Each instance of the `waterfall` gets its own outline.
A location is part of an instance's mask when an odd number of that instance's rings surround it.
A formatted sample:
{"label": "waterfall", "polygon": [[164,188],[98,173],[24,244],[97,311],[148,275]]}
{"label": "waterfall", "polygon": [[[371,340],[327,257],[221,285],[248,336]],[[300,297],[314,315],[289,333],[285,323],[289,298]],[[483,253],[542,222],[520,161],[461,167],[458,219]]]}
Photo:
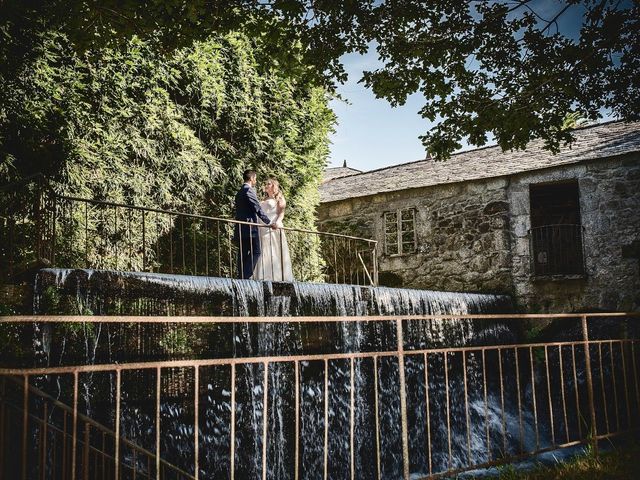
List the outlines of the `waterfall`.
{"label": "waterfall", "polygon": [[[504,296],[349,285],[267,282],[196,276],[87,270],[45,269],[36,275],[34,313],[167,316],[172,315],[237,316],[291,316],[289,323],[182,324],[104,324],[93,329],[70,330],[62,326],[34,325],[33,340],[39,364],[105,363],[190,358],[214,358],[354,352],[393,351],[397,345],[395,322],[296,323],[296,316],[342,316],[501,313],[511,310],[510,298]],[[354,459],[357,478],[376,477],[371,457],[375,447],[372,393],[374,374],[371,358],[329,361],[329,477],[340,478],[350,469],[350,447],[351,383],[354,387]],[[200,413],[201,479],[224,475],[229,461],[230,367],[201,367]],[[264,365],[255,364],[236,367],[236,477],[253,479],[261,475]],[[294,417],[294,367],[293,363],[269,363],[268,380],[268,479],[293,479]],[[193,448],[192,369],[165,369],[162,378],[162,456],[189,472]],[[321,437],[324,427],[324,362],[299,362],[300,416],[300,465],[303,478],[322,478],[324,458]],[[516,335],[507,322],[460,320],[405,321],[405,348],[410,349],[512,343]],[[384,478],[400,478],[402,469],[397,357],[381,357],[377,364],[380,418],[381,466]],[[156,379],[151,371],[123,373],[122,396],[122,432],[148,448],[153,448],[153,388]],[[410,448],[414,472],[426,472],[424,396],[410,394]],[[84,413],[113,410],[113,374],[97,374],[83,380]],[[431,417],[442,415],[444,385],[442,360],[429,358],[430,388],[434,392]],[[424,362],[406,357],[405,370],[410,391],[424,391]],[[484,429],[472,432],[474,455],[480,456],[484,447]],[[446,445],[441,424],[432,430],[432,444]],[[470,382],[478,381],[479,359],[469,358]],[[454,467],[466,461],[466,451],[454,449]],[[463,431],[457,427],[451,430],[457,444],[464,444]],[[433,465],[446,467],[447,459],[434,453]],[[473,412],[486,407],[478,397],[469,405]],[[499,398],[490,398],[492,415],[499,411]],[[501,420],[493,419],[490,434],[496,436]],[[461,411],[451,412],[459,424]],[[460,368],[452,357],[451,368]]]}

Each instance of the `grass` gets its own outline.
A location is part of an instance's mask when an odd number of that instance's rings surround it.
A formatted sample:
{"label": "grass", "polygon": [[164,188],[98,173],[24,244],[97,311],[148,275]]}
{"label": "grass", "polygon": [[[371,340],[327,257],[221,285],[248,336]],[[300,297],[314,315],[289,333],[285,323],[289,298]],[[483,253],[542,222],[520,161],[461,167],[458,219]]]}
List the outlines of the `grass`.
{"label": "grass", "polygon": [[580,480],[584,479],[593,480],[625,480],[640,479],[640,444],[630,445],[602,453],[596,457],[591,451],[574,458],[570,461],[550,466],[541,465],[533,470],[525,472],[519,472],[511,465],[501,467],[498,479],[503,480]]}

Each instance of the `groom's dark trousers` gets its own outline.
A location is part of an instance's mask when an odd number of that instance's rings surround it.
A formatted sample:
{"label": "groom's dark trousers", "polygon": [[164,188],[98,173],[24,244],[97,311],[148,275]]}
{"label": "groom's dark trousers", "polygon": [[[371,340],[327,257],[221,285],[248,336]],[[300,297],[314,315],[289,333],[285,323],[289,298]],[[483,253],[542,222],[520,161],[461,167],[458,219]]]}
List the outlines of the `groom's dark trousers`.
{"label": "groom's dark trousers", "polygon": [[[239,278],[247,279],[251,278],[255,266],[259,260],[261,254],[259,228],[257,226],[242,224],[235,224],[234,241],[239,248],[237,261],[238,273]],[[258,217],[266,224],[270,224],[270,220],[261,207],[256,194],[249,184],[244,184],[241,189],[237,192],[235,199],[235,219],[245,222],[256,223]]]}

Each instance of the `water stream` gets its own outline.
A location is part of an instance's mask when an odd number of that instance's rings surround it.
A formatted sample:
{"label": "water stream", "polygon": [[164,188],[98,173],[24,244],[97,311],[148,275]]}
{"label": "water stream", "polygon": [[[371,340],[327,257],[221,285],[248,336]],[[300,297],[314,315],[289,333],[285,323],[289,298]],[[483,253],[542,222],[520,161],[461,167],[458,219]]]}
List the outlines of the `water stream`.
{"label": "water stream", "polygon": [[[84,270],[44,269],[35,280],[34,313],[125,315],[291,316],[290,323],[177,324],[98,324],[91,326],[34,324],[24,356],[11,359],[18,365],[63,365],[201,358],[220,358],[327,353],[391,351],[397,347],[395,322],[296,323],[295,316],[506,313],[512,309],[509,297],[502,296],[327,284],[262,282],[221,278]],[[561,401],[554,396],[548,405],[539,405],[534,419],[532,399],[545,396],[541,390],[533,394],[531,385],[542,385],[546,376],[539,366],[530,369],[526,350],[519,353],[517,370],[514,350],[440,354],[410,355],[413,349],[510,344],[520,340],[513,322],[457,319],[404,322],[404,337],[410,471],[416,476],[491,460],[549,445],[553,435],[576,431],[578,420],[556,421],[550,411]],[[374,379],[377,378],[381,478],[403,478],[398,356],[380,356],[374,365],[373,358],[328,361],[328,478],[348,478],[353,457],[356,478],[377,478]],[[297,380],[293,361],[268,364],[267,479],[294,479],[295,425],[294,391],[296,379],[300,388],[299,438],[301,478],[322,479],[324,474],[325,361],[302,361]],[[226,365],[200,368],[199,402],[200,479],[228,478],[230,468],[231,368]],[[262,474],[263,382],[264,364],[238,364],[235,377],[235,478],[260,478]],[[194,412],[193,369],[164,368],[161,379],[162,458],[193,474]],[[149,450],[155,450],[155,369],[122,372],[122,434]],[[110,373],[81,374],[81,411],[108,426],[114,426],[114,375]],[[58,398],[68,397],[68,382],[60,377],[42,380],[40,386]],[[354,416],[353,453],[351,447],[350,418]],[[125,447],[122,461],[132,463],[132,457]]]}

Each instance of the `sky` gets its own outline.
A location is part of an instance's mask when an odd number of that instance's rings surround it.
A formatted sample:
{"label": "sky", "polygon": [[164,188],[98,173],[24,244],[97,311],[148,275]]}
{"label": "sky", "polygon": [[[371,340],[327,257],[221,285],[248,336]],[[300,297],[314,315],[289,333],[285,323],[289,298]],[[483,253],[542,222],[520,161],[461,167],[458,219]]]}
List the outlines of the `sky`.
{"label": "sky", "polygon": [[415,94],[409,97],[405,105],[393,108],[385,99],[377,99],[371,90],[358,83],[364,69],[373,69],[377,64],[377,53],[372,49],[365,55],[353,54],[345,55],[342,60],[349,75],[349,80],[338,88],[339,94],[350,103],[334,99],[330,105],[337,116],[336,132],[331,138],[330,167],[342,166],[345,159],[348,166],[360,170],[369,170],[417,160],[425,158],[425,150],[418,136],[428,132],[431,123],[421,118],[418,112],[424,103],[421,95]]}

